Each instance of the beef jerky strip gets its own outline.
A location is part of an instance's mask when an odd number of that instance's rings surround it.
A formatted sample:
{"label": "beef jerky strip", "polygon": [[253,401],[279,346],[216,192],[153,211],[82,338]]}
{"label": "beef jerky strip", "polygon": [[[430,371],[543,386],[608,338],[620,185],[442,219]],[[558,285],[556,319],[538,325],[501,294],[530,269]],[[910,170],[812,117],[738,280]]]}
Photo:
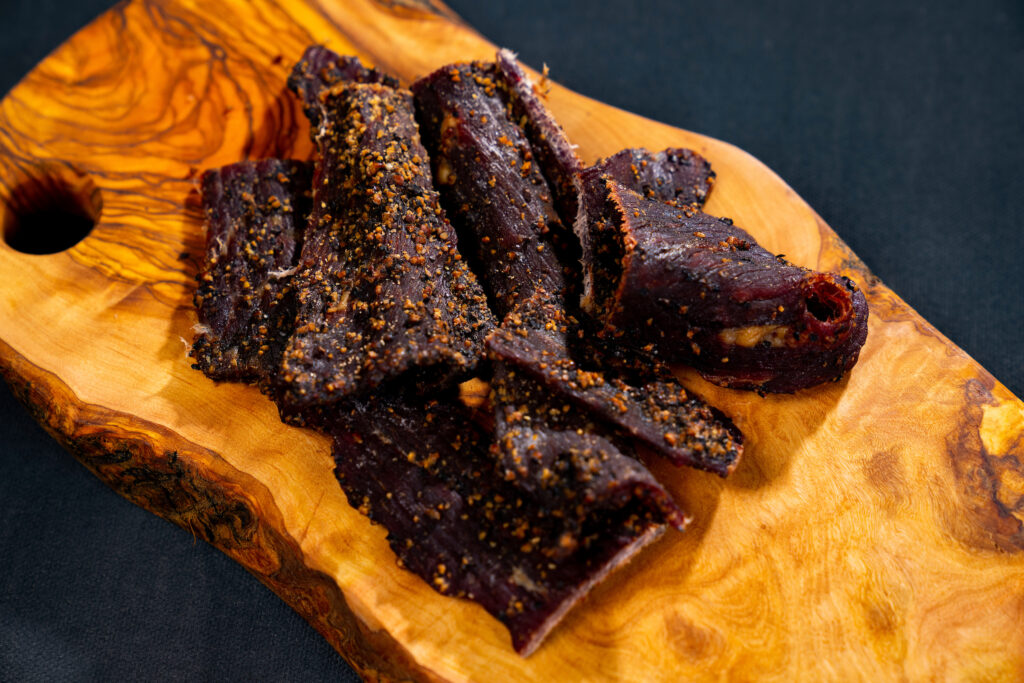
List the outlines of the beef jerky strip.
{"label": "beef jerky strip", "polygon": [[855,363],[867,333],[867,305],[863,293],[846,277],[799,268],[761,248],[750,235],[726,219],[714,218],[689,206],[677,207],[639,195],[589,168],[580,178],[583,206],[576,228],[582,239],[588,276],[583,301],[584,309],[600,321],[603,336],[650,349],[665,361],[690,363],[707,379],[723,386],[769,392],[790,392],[838,378]]}
{"label": "beef jerky strip", "polygon": [[660,535],[666,522],[682,526],[686,519],[661,486],[634,462],[623,462],[618,469],[602,464],[602,443],[576,439],[567,445],[544,445],[549,470],[532,471],[528,477],[505,480],[489,452],[490,434],[476,427],[462,405],[435,401],[420,402],[380,398],[371,401],[338,404],[330,420],[338,478],[351,504],[388,530],[388,540],[402,566],[414,572],[440,593],[476,601],[509,629],[515,651],[528,656],[574,604],[578,603],[594,584]]}
{"label": "beef jerky strip", "polygon": [[514,53],[507,49],[501,49],[497,55],[497,65],[504,78],[505,86],[510,94],[510,104],[515,120],[523,126],[530,141],[535,156],[553,190],[557,209],[565,224],[571,225],[577,213],[577,192],[574,179],[584,167],[561,127],[550,113],[542,100],[544,96],[519,64]]}
{"label": "beef jerky strip", "polygon": [[412,84],[420,127],[434,167],[434,176],[442,201],[463,242],[485,284],[491,304],[499,320],[521,303],[533,299],[538,290],[560,295],[566,282],[555,248],[557,235],[573,237],[561,222],[552,203],[551,190],[540,171],[523,130],[509,119],[496,79],[501,80],[494,64],[478,62],[446,66]]}
{"label": "beef jerky strip", "polygon": [[411,93],[379,84],[342,84],[321,98],[325,115],[316,137],[320,158],[313,181],[313,210],[295,281],[299,303],[295,331],[282,361],[283,403],[290,408],[330,403],[344,397],[357,395],[385,383],[409,383],[419,386],[443,385],[470,375],[479,359],[483,337],[494,323],[481,288],[458,254],[455,232],[440,208],[414,118]]}
{"label": "beef jerky strip", "polygon": [[[658,379],[633,386],[607,373],[584,369],[585,365],[566,354],[567,336],[574,324],[558,307],[548,304],[529,308],[524,314],[512,313],[502,326],[488,337],[486,345],[496,371],[491,387],[495,389],[500,434],[502,417],[509,409],[520,410],[522,405],[537,404],[537,396],[545,396],[557,409],[570,408],[600,423],[597,431],[612,434],[616,444],[641,443],[677,465],[686,465],[725,476],[734,469],[742,452],[742,436],[727,417],[689,393],[664,373]],[[523,390],[525,377],[536,386],[535,397],[528,400],[517,392]],[[518,387],[502,387],[500,377],[513,375],[521,380]],[[546,410],[534,409],[533,414],[544,415]]]}
{"label": "beef jerky strip", "polygon": [[278,366],[294,325],[295,299],[288,278],[297,260],[310,207],[311,166],[303,162],[272,159],[242,162],[204,172],[200,180],[200,193],[206,217],[206,251],[194,297],[199,323],[191,354],[196,360],[194,367],[216,380],[267,382]]}
{"label": "beef jerky strip", "polygon": [[645,149],[625,149],[605,159],[599,161],[587,172],[606,175],[617,181],[623,186],[649,198],[654,198],[678,206],[689,204],[701,209],[714,184],[715,174],[706,160],[692,150],[681,148],[671,148],[654,154]]}
{"label": "beef jerky strip", "polygon": [[[671,383],[652,382],[636,390],[620,381],[606,381],[600,372],[584,372],[570,357],[563,328],[568,323],[561,297],[551,295],[561,289],[555,256],[540,228],[555,222],[549,196],[535,190],[546,185],[539,175],[530,178],[524,167],[535,174],[523,132],[509,121],[495,86],[494,65],[477,63],[446,66],[413,85],[424,138],[431,152],[444,201],[457,222],[478,246],[478,266],[505,331],[493,337],[489,353],[496,368],[509,365],[537,373],[541,382],[558,395],[559,406],[569,402],[611,425],[618,436],[643,440],[676,463],[692,465],[724,474],[734,465],[739,453],[739,437],[727,420],[696,399],[680,398],[681,387],[670,391]],[[582,387],[575,381],[577,373],[587,378]],[[558,381],[569,373],[574,380]],[[631,410],[624,412],[619,409],[628,404]],[[506,391],[499,398],[513,396]]]}
{"label": "beef jerky strip", "polygon": [[341,56],[322,46],[316,45],[307,48],[301,59],[294,67],[288,79],[288,87],[299,97],[305,113],[311,124],[311,134],[315,137],[322,121],[323,113],[323,99],[331,88],[342,83],[378,83],[396,88],[400,86],[398,81],[392,77],[375,69],[364,66],[358,58],[353,56]]}

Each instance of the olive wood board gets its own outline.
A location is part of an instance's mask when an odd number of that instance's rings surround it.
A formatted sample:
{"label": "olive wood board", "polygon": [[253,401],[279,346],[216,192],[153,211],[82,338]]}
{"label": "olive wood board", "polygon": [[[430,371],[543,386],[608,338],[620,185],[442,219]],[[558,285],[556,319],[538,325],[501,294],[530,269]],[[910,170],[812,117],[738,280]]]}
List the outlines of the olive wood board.
{"label": "olive wood board", "polygon": [[1024,404],[873,276],[813,210],[763,164],[734,146],[608,107],[549,82],[548,104],[587,163],[628,146],[688,146],[709,158],[719,178],[706,211],[732,218],[771,250],[802,266],[845,273],[867,292],[870,308],[869,336],[857,366],[842,381],[792,395],[766,397],[719,388],[680,368],[680,381],[732,416],[748,439],[744,460],[729,479],[654,463],[654,471],[695,519],[686,533],[669,533],[599,585],[528,659],[514,654],[506,630],[474,603],[443,597],[396,564],[383,532],[350,507],[335,480],[326,438],[279,422],[275,407],[253,387],[214,383],[190,367],[194,279],[204,240],[194,184],[199,170],[248,158],[312,155],[307,124],[285,86],[286,74],[308,44],[321,43],[410,80],[448,62],[493,58],[495,48],[436,0],[224,0],[129,0],[108,11],[49,56],[0,102],[0,214],[12,245],[28,215],[63,215],[68,225],[96,220],[87,238],[56,254],[27,254],[0,243],[0,369],[14,392],[42,425],[94,474],[127,499],[189,530],[228,554],[299,612],[367,679],[468,680],[573,680],[1024,679]]}

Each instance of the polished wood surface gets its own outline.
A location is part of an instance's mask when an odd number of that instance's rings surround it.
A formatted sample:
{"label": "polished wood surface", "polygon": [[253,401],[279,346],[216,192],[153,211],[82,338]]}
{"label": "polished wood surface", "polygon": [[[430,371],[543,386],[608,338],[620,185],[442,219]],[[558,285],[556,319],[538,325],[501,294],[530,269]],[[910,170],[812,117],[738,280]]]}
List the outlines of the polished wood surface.
{"label": "polished wood surface", "polygon": [[[495,48],[432,0],[374,0],[282,2],[136,0],[118,5],[51,55],[0,103],[0,186],[6,242],[0,246],[0,371],[42,424],[100,478],[135,503],[176,522],[229,554],[306,617],[365,677],[441,680],[665,679],[1024,679],[1024,405],[876,279],[803,201],[765,166],[731,145],[642,119],[552,85],[549,104],[587,161],[627,146],[690,146],[710,158],[719,178],[707,211],[731,217],[767,247],[804,266],[843,271],[867,290],[871,308],[870,333],[859,363],[845,381],[790,396],[760,397],[713,387],[684,369],[681,380],[733,416],[749,439],[745,458],[730,480],[655,464],[655,471],[696,519],[686,534],[669,534],[600,586],[528,660],[516,656],[501,625],[473,604],[439,596],[418,578],[397,568],[382,531],[349,507],[333,477],[326,439],[279,423],[274,407],[253,388],[211,382],[191,368],[186,352],[195,318],[190,301],[203,238],[193,181],[201,168],[266,156],[309,156],[307,125],[283,85],[291,64],[312,41],[358,56],[409,80],[449,61],[492,57]],[[72,229],[98,219],[90,235],[70,249],[40,255],[67,245]]]}

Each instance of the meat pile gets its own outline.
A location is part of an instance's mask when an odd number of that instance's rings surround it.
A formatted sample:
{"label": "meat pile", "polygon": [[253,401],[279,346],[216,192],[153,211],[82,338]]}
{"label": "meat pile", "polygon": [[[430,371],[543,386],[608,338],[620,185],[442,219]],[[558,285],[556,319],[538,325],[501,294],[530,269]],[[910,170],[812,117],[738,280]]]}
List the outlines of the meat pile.
{"label": "meat pile", "polygon": [[[203,173],[200,184],[207,225],[207,249],[195,296],[199,325],[192,352],[196,367],[215,380],[252,382],[277,403],[283,420],[330,435],[338,480],[351,505],[384,527],[399,563],[441,593],[475,601],[508,627],[515,650],[527,656],[589,588],[671,527],[682,530],[689,518],[638,458],[638,450],[726,477],[742,453],[742,436],[727,417],[676,383],[665,363],[690,363],[712,382],[736,388],[789,392],[838,378],[855,362],[867,331],[865,299],[848,279],[796,267],[762,249],[744,230],[700,211],[716,177],[706,161],[690,150],[625,150],[586,169],[511,52],[500,51],[495,62],[446,65],[404,89],[390,76],[316,45],[308,49],[288,80],[309,118],[317,153],[315,163],[272,159],[242,162]],[[459,400],[459,383],[476,376],[490,382],[490,401],[474,409]]]}

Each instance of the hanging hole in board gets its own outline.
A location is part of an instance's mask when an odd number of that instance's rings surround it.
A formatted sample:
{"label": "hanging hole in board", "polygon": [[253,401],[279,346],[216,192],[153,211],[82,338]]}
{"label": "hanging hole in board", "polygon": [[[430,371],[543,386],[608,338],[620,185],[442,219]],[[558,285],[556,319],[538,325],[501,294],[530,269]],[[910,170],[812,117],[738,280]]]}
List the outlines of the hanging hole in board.
{"label": "hanging hole in board", "polygon": [[13,182],[3,187],[3,237],[6,244],[16,251],[28,254],[53,254],[71,248],[87,236],[99,221],[102,211],[102,195],[88,175],[66,166],[44,164],[21,172]]}

